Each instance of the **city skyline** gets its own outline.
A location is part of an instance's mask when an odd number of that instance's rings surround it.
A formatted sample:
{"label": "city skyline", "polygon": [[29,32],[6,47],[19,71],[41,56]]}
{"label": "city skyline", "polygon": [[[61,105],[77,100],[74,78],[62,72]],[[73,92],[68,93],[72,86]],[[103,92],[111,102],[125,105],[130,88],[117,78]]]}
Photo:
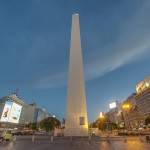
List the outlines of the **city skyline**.
{"label": "city skyline", "polygon": [[36,102],[39,107],[45,107],[48,112],[53,115],[54,114],[60,119],[65,118],[66,112],[67,84],[69,64],[70,35],[71,33],[71,17],[73,13],[78,13],[80,16],[80,22],[81,42],[83,54],[83,58],[86,90],[87,107],[89,123],[96,120],[99,116],[99,112],[105,112],[109,111],[109,103],[116,101],[122,102],[131,94],[135,92],[135,88],[136,84],[143,80],[146,76],[150,75],[149,67],[150,61],[149,57],[150,53],[150,22],[149,18],[150,10],[150,2],[137,0],[117,1],[113,2],[110,0],[104,2],[104,1],[95,0],[95,2],[90,1],[88,2],[83,0],[82,2],[78,0],[62,1],[58,0],[52,1],[44,0],[46,1],[34,0],[21,2],[18,0],[12,1],[0,1],[0,16],[1,20],[0,29],[0,49],[1,53],[0,58],[0,66],[1,70],[0,83],[0,98],[13,92],[18,88],[20,97],[29,103]]}

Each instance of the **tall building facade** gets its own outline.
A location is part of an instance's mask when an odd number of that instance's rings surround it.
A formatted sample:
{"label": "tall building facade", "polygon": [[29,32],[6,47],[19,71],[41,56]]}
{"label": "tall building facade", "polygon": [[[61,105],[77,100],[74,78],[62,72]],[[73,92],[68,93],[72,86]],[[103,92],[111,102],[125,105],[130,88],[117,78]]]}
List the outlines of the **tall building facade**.
{"label": "tall building facade", "polygon": [[135,96],[135,99],[137,106],[139,117],[139,124],[142,125],[145,123],[145,119],[150,116],[150,76],[148,76],[145,78],[140,82],[136,85],[136,92],[137,92]]}
{"label": "tall building facade", "polygon": [[139,118],[139,124],[142,125],[145,123],[145,119],[150,116],[150,89],[149,87],[140,92],[135,95],[135,98],[138,110]]}
{"label": "tall building facade", "polygon": [[77,14],[73,14],[72,17],[72,23],[71,36],[70,53],[69,70],[68,89],[67,99],[66,114],[66,118],[65,135],[68,136],[88,136],[88,120],[87,116],[86,99],[85,93],[84,76],[83,69],[82,54],[81,47],[80,32],[79,19],[79,15]]}
{"label": "tall building facade", "polygon": [[26,122],[31,123],[29,122],[33,123],[37,122],[38,112],[38,108],[36,104],[37,103],[32,103],[34,104],[29,104],[28,107],[27,118]]}
{"label": "tall building facade", "polygon": [[106,118],[112,123],[115,123],[116,124],[118,128],[123,128],[124,127],[124,123],[123,118],[121,107],[121,103],[118,103],[118,101],[116,101],[110,104],[110,111],[105,114]]}
{"label": "tall building facade", "polygon": [[150,76],[146,76],[148,77],[144,78],[144,80],[140,81],[136,86],[136,91],[138,95],[141,91],[142,92],[148,88],[150,88]]}
{"label": "tall building facade", "polygon": [[135,97],[136,94],[134,93],[130,95],[122,104],[122,106],[128,104],[129,106],[129,108],[124,108],[122,107],[123,114],[125,125],[126,128],[129,129],[138,128],[140,124],[139,119],[139,114],[137,105]]}
{"label": "tall building facade", "polygon": [[124,108],[122,107],[123,114],[125,125],[127,129],[139,128],[140,126],[144,125],[145,121],[146,118],[150,116],[150,76],[147,77],[141,81],[136,85],[136,93],[131,94],[123,103],[122,106],[126,104],[130,105],[129,106],[129,108]]}

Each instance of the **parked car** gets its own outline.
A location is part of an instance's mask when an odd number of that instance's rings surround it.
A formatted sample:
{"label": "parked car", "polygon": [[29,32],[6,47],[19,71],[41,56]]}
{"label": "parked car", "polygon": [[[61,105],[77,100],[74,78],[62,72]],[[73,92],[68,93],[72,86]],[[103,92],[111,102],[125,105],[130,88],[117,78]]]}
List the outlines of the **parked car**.
{"label": "parked car", "polygon": [[33,134],[37,135],[47,135],[47,132],[45,131],[38,131]]}
{"label": "parked car", "polygon": [[12,135],[23,135],[25,134],[21,131],[15,131],[17,132],[12,132]]}
{"label": "parked car", "polygon": [[7,129],[3,129],[5,130],[0,131],[0,140],[3,141],[4,140],[9,141],[11,139],[12,135],[11,130]]}

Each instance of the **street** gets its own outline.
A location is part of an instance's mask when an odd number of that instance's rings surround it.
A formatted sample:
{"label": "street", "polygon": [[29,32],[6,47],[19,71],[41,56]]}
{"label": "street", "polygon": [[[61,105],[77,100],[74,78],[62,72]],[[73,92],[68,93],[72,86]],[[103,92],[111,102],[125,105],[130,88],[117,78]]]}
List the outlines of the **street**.
{"label": "street", "polygon": [[1,142],[0,145],[0,150],[49,150],[47,149],[54,150],[149,150],[150,148],[150,143],[146,142],[145,138],[143,136],[142,141],[142,143],[139,138],[140,137],[126,137],[126,141],[125,142],[124,137],[113,138],[113,137],[109,139],[109,141],[108,142],[107,138],[100,138],[98,137],[92,138],[90,142],[88,138],[76,137],[71,138],[67,137],[55,137],[52,142],[50,137],[41,136],[43,137],[38,136],[34,138],[35,141],[32,141],[32,136],[17,136],[16,142],[14,144],[13,139],[9,142]]}

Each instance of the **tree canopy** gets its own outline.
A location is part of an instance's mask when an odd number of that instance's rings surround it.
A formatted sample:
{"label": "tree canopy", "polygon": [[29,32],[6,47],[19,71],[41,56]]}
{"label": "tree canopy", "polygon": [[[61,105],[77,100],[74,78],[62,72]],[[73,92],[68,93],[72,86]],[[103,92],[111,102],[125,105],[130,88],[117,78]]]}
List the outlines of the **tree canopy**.
{"label": "tree canopy", "polygon": [[41,129],[48,131],[52,131],[56,128],[59,128],[61,124],[61,123],[57,118],[53,117],[49,117],[47,118],[46,118],[40,121],[38,125]]}
{"label": "tree canopy", "polygon": [[150,124],[150,117],[147,117],[145,120],[145,125],[146,125]]}
{"label": "tree canopy", "polygon": [[98,119],[93,123],[89,126],[93,128],[98,128],[100,130],[106,130],[107,129],[112,130],[117,129],[117,125],[116,124],[111,122],[106,118],[100,118]]}

